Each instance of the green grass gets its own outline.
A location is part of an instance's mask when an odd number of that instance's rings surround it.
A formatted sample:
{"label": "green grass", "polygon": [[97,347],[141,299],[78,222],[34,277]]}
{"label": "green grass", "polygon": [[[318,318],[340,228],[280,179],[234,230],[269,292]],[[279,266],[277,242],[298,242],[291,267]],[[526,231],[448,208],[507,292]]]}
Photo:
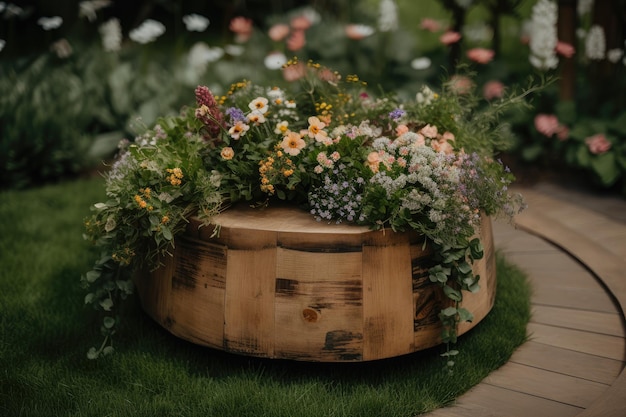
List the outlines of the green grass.
{"label": "green grass", "polygon": [[357,364],[316,364],[248,358],[197,346],[175,338],[154,323],[141,310],[135,297],[128,304],[122,329],[115,339],[117,353],[92,362],[86,358],[87,349],[100,341],[98,313],[82,304],[84,293],[79,284],[80,275],[90,268],[97,253],[82,240],[82,219],[89,215],[89,205],[104,198],[102,179],[85,179],[24,191],[8,191],[0,194],[0,415],[15,416],[320,416],[413,416],[444,405],[477,383],[491,371],[506,362],[513,350],[526,339],[525,327],[530,315],[529,290],[524,274],[498,255],[498,296],[493,310],[478,326],[460,339],[456,373],[452,378],[445,371],[440,347],[393,359]]}

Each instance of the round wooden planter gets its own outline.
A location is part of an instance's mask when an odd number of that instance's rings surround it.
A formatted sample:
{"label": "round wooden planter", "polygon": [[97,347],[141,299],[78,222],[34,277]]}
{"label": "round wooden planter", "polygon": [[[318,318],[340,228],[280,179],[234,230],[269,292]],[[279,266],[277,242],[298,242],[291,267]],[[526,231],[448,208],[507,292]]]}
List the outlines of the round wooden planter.
{"label": "round wooden planter", "polygon": [[[372,231],[365,227],[317,222],[306,212],[290,207],[271,207],[267,209],[232,208],[219,215],[214,222],[222,227],[219,236],[211,238],[213,227],[200,227],[198,220],[192,218],[185,234],[178,238],[173,256],[165,260],[165,265],[152,273],[138,276],[136,282],[142,306],[149,315],[173,334],[185,340],[230,352],[261,357],[331,362],[368,361],[407,354],[440,344],[441,326],[437,313],[448,304],[440,288],[428,280],[428,268],[433,264],[430,249],[424,246],[424,237],[412,232]],[[475,321],[459,325],[459,334],[465,333],[487,315],[493,305],[496,288],[495,260],[490,218],[484,218],[480,233],[485,250],[485,257],[473,266],[480,277],[481,290],[474,294],[464,293],[463,306],[474,314]]]}

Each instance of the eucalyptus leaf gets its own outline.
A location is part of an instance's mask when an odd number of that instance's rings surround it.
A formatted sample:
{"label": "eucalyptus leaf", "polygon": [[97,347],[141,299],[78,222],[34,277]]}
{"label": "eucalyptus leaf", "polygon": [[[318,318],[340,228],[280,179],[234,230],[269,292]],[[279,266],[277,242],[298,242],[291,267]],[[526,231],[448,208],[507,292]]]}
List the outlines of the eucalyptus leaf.
{"label": "eucalyptus leaf", "polygon": [[104,316],[103,323],[105,328],[110,329],[115,325],[115,320],[113,317],[107,316],[105,318]]}
{"label": "eucalyptus leaf", "polygon": [[99,302],[100,306],[106,311],[111,311],[111,309],[113,306],[113,301],[109,298],[106,299]]}
{"label": "eucalyptus leaf", "polygon": [[462,293],[459,291],[447,285],[446,284],[443,288],[445,295],[449,298],[454,301],[462,301]]}
{"label": "eucalyptus leaf", "polygon": [[85,274],[87,282],[92,283],[96,281],[101,275],[101,271],[93,270],[90,271]]}
{"label": "eucalyptus leaf", "polygon": [[459,308],[458,311],[459,316],[459,320],[462,322],[469,322],[473,321],[474,317],[472,313],[470,313],[467,309],[463,308]]}
{"label": "eucalyptus leaf", "polygon": [[88,351],[87,354],[87,358],[91,360],[97,359],[99,356],[99,354],[95,347],[91,347]]}
{"label": "eucalyptus leaf", "polygon": [[457,308],[450,306],[452,307],[448,307],[442,310],[441,313],[444,317],[451,317],[455,316],[458,312]]}

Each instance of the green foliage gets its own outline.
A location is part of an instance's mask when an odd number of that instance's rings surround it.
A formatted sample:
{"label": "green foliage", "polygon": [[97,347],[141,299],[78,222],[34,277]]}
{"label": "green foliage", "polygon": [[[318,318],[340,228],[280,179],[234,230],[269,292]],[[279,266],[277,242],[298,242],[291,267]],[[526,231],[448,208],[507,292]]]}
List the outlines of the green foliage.
{"label": "green foliage", "polygon": [[106,177],[106,192],[109,198],[106,202],[92,205],[93,215],[85,221],[85,238],[101,248],[103,254],[95,263],[93,269],[85,274],[82,279],[83,285],[91,291],[85,296],[85,303],[105,312],[101,331],[105,339],[99,349],[91,348],[87,356],[93,358],[112,352],[110,338],[116,332],[119,319],[118,307],[133,291],[133,276],[139,269],[152,269],[158,267],[161,257],[169,255],[174,245],[174,236],[185,230],[188,217],[193,214],[208,219],[219,211],[223,201],[218,190],[221,180],[220,175],[205,168],[203,160],[204,144],[202,137],[190,137],[182,131],[188,127],[178,123],[180,119],[163,119],[155,130],[146,132],[141,138],[142,145],[132,144]]}

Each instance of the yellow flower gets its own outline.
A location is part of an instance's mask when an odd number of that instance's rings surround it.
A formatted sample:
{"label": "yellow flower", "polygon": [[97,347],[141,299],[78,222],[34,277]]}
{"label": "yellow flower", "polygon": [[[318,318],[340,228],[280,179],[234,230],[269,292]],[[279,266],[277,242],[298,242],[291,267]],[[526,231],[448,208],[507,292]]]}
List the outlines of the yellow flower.
{"label": "yellow flower", "polygon": [[283,174],[286,178],[287,177],[291,176],[294,172],[294,170],[292,169],[287,169],[283,171]]}
{"label": "yellow flower", "polygon": [[286,121],[282,121],[278,123],[277,124],[274,130],[274,133],[281,134],[285,135],[288,131],[288,127],[289,123]]}

